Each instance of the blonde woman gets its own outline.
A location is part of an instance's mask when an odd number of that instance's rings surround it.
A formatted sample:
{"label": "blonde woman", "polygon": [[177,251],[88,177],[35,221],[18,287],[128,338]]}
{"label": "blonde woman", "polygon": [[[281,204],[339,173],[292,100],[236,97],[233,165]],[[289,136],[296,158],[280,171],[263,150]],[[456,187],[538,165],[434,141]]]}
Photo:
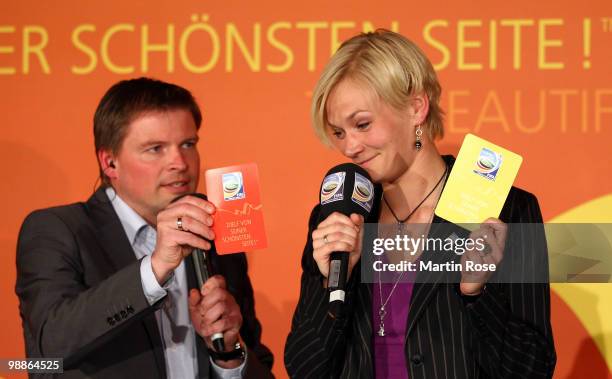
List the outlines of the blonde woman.
{"label": "blonde woman", "polygon": [[[441,89],[431,63],[417,46],[399,34],[382,30],[353,37],[342,45],[325,68],[313,93],[312,119],[317,136],[348,159],[364,168],[383,189],[383,196],[369,220],[335,213],[316,225],[320,206],[315,207],[310,218],[308,237],[302,260],[301,293],[285,348],[285,365],[292,378],[429,378],[552,377],[556,360],[550,321],[549,288],[547,284],[511,284],[487,283],[490,274],[483,274],[482,280],[466,280],[463,276],[458,283],[404,283],[399,279],[394,283],[362,283],[360,279],[361,238],[364,222],[429,225],[444,221],[434,215],[434,210],[454,161],[453,157],[440,155],[434,141],[443,136],[443,113],[439,105]],[[507,223],[541,223],[542,219],[537,200],[531,193],[512,187],[499,219],[486,219],[475,234],[489,233],[489,252],[480,259],[495,264],[513,259],[506,243]],[[326,284],[330,254],[334,251],[350,252],[346,318],[334,319],[328,316]]]}

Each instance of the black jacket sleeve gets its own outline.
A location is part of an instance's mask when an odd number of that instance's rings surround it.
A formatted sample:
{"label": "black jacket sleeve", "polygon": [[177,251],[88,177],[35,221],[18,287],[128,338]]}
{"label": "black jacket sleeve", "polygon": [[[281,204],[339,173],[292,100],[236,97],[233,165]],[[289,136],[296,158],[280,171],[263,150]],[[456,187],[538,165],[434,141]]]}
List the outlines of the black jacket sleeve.
{"label": "black jacket sleeve", "polygon": [[291,378],[320,378],[334,376],[342,366],[342,359],[334,359],[339,351],[344,351],[346,343],[346,329],[350,322],[352,297],[355,290],[357,271],[352,275],[347,286],[345,304],[347,316],[341,319],[335,319],[328,315],[328,309],[329,295],[327,289],[323,287],[323,278],[313,258],[312,233],[315,228],[320,206],[316,206],[313,210],[310,217],[308,235],[302,258],[302,270],[300,295],[296,309],[292,320],[291,329],[286,342],[284,359],[287,370]]}
{"label": "black jacket sleeve", "polygon": [[552,377],[556,362],[556,358],[550,321],[550,290],[548,282],[548,260],[545,236],[543,230],[541,213],[536,197],[522,190],[513,189],[502,212],[502,220],[508,223],[508,238],[500,268],[507,274],[502,280],[487,283],[483,293],[477,301],[467,305],[467,311],[473,332],[472,336],[475,358],[483,370],[492,377],[505,378],[548,378]]}
{"label": "black jacket sleeve", "polygon": [[41,357],[63,357],[65,367],[70,367],[83,356],[121,332],[127,326],[156,310],[163,299],[153,306],[149,306],[142,289],[140,273],[140,261],[136,261],[113,274],[93,287],[87,287],[84,283],[78,244],[73,232],[59,215],[50,210],[35,211],[27,217],[20,231],[17,248],[17,275],[16,292],[20,300],[20,313],[24,323],[25,338],[30,355]]}

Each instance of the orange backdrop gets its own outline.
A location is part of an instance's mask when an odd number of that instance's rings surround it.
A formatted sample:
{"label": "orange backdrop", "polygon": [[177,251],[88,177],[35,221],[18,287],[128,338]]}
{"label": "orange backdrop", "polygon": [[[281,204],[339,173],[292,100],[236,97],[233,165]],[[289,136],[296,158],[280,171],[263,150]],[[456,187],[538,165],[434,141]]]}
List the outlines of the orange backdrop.
{"label": "orange backdrop", "polygon": [[[0,219],[0,292],[5,310],[0,313],[0,357],[23,357],[24,349],[14,288],[16,239],[22,219],[33,209],[86,199],[93,191],[97,173],[92,134],[92,116],[99,99],[108,87],[120,79],[146,75],[177,83],[193,91],[204,111],[200,148],[204,169],[252,161],[259,163],[269,248],[249,254],[250,273],[255,289],[258,315],[263,325],[263,338],[276,354],[275,373],[284,378],[283,346],[299,291],[300,258],[306,237],[307,218],[317,199],[321,175],[343,157],[319,144],[312,131],[308,114],[311,91],[325,62],[341,41],[362,30],[382,27],[399,31],[420,45],[436,66],[444,91],[442,106],[447,111],[446,136],[438,145],[442,152],[455,154],[466,132],[476,133],[525,157],[516,184],[538,195],[545,220],[612,221],[611,137],[612,133],[612,2],[605,0],[570,2],[518,0],[504,3],[481,0],[436,2],[315,0],[296,2],[275,0],[246,2],[159,1],[1,1],[0,5],[0,157],[6,172],[0,191],[3,215]],[[556,286],[553,292],[553,323],[558,355],[556,377],[609,377],[612,360],[612,324],[604,318],[611,306],[607,286]]]}

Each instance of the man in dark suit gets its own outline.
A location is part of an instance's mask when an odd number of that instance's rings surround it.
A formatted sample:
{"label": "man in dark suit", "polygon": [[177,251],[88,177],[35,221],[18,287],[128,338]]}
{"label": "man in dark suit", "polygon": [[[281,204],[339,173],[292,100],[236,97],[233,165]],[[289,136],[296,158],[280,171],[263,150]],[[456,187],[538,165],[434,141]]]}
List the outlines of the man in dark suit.
{"label": "man in dark suit", "polygon": [[[255,315],[253,294],[244,254],[217,256],[214,252],[212,224],[215,209],[212,203],[194,196],[185,196],[173,202],[177,197],[195,192],[199,177],[198,131],[202,115],[190,91],[175,85],[145,78],[117,82],[103,97],[94,116],[94,137],[102,185],[87,202],[35,211],[24,222],[18,239],[16,292],[20,300],[27,357],[51,357],[64,359],[64,377],[118,378],[135,376],[148,378],[271,377],[272,353],[260,342],[261,327]],[[186,259],[193,247],[212,251],[212,263],[220,274],[209,279],[200,290],[197,286],[191,259]],[[224,336],[226,352],[214,351],[210,336],[220,333]]]}

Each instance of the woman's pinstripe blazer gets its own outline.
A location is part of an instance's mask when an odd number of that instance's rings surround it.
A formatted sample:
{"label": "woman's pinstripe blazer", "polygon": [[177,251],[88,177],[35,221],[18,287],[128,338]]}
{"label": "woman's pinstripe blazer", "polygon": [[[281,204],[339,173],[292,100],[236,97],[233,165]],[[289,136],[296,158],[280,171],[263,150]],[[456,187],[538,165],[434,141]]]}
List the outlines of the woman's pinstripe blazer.
{"label": "woman's pinstripe blazer", "polygon": [[[476,300],[461,296],[457,284],[433,281],[415,284],[411,300],[404,349],[410,379],[433,378],[552,378],[556,360],[550,318],[550,300],[549,285],[539,278],[530,283],[487,283],[484,291]],[[285,347],[285,366],[291,378],[374,378],[372,339],[372,284],[360,283],[360,264],[356,265],[348,286],[346,302],[346,317],[334,320],[328,316],[328,293],[322,286],[322,277],[314,261],[311,234],[316,227],[319,210],[317,205],[310,216],[308,236],[302,259],[301,292]],[[510,225],[503,264],[515,271],[533,272],[534,265],[546,268],[543,275],[547,275],[546,243],[543,234],[533,235],[537,227],[523,227],[512,223],[541,223],[542,219],[537,200],[532,194],[512,187],[499,218]],[[433,224],[446,222],[436,216]],[[452,165],[453,159],[445,156],[446,162]],[[374,209],[373,216],[379,212]]]}

